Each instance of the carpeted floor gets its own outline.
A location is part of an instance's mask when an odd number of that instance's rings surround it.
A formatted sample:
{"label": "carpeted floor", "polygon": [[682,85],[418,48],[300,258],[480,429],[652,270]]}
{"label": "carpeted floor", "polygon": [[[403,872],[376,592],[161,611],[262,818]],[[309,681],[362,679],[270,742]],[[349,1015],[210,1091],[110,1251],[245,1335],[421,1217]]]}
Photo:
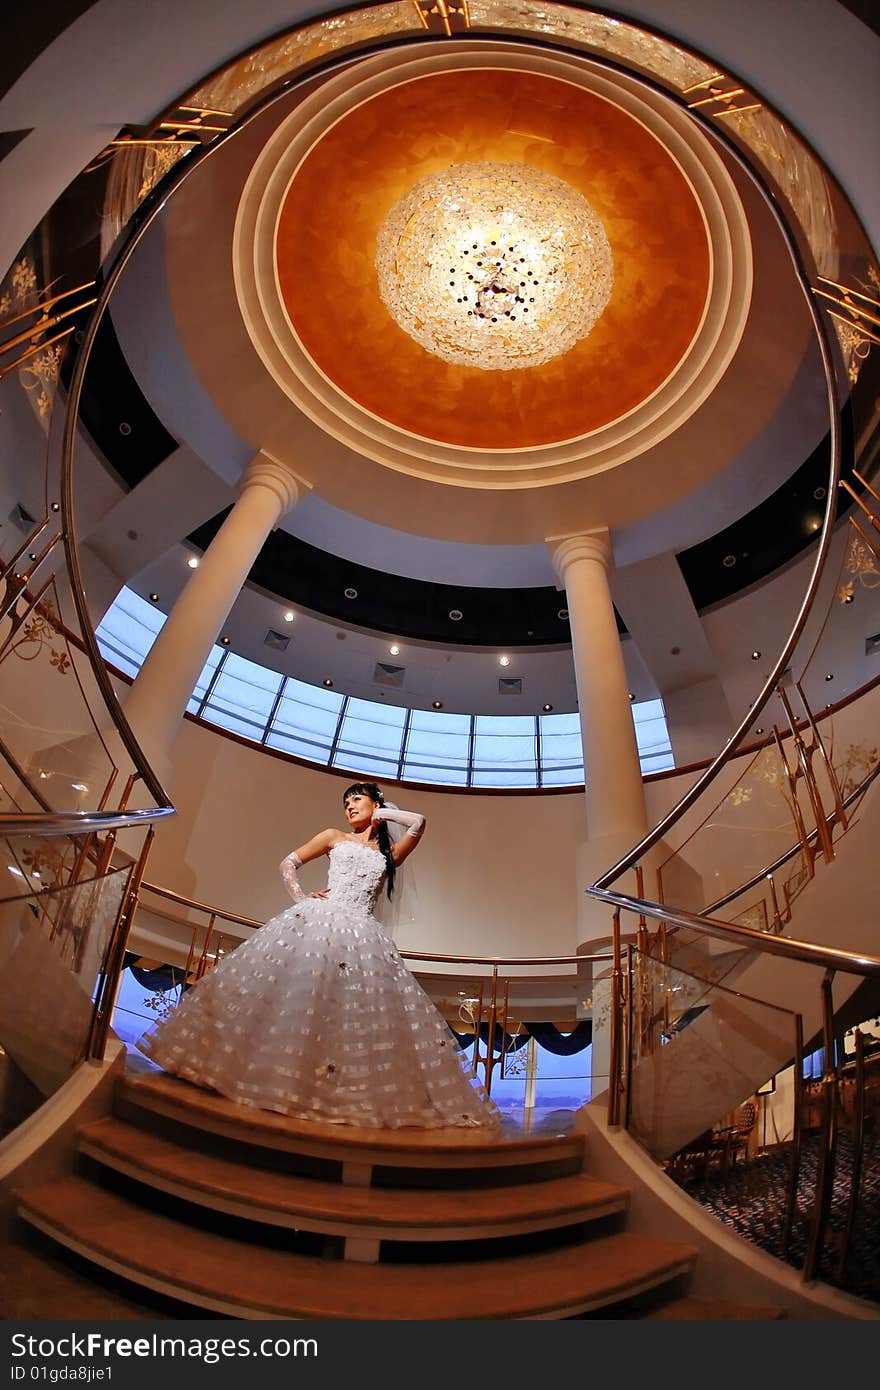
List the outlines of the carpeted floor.
{"label": "carpeted floor", "polygon": [[[801,1269],[806,1251],[813,1200],[819,1142],[817,1135],[805,1137],[798,1192],[798,1209],[787,1256],[781,1248],[790,1158],[788,1148],[761,1155],[748,1162],[740,1162],[726,1173],[713,1172],[704,1180],[693,1176],[678,1180],[685,1191],[736,1232],[769,1253]],[[863,1298],[880,1302],[880,1131],[866,1137],[859,1201],[854,1231],[843,1277],[837,1278],[838,1246],[845,1222],[853,1150],[847,1133],[839,1136],[829,1237],[822,1255],[820,1279]]]}

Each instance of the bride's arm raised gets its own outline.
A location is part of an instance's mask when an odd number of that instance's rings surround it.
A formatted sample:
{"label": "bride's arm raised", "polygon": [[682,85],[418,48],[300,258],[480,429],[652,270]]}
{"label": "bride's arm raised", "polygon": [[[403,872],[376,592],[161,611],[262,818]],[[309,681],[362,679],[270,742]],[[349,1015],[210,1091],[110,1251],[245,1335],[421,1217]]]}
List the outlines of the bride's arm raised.
{"label": "bride's arm raised", "polygon": [[396,807],[377,807],[374,811],[372,817],[373,822],[390,821],[404,826],[405,830],[401,838],[392,844],[391,854],[396,865],[401,864],[413,851],[418,845],[426,827],[426,817],[420,813],[409,812]]}
{"label": "bride's arm raised", "polygon": [[321,832],[303,845],[286,856],[279,866],[282,877],[290,895],[296,903],[307,897],[300,884],[296,872],[302,865],[327,853],[342,836],[338,829],[331,828]]}

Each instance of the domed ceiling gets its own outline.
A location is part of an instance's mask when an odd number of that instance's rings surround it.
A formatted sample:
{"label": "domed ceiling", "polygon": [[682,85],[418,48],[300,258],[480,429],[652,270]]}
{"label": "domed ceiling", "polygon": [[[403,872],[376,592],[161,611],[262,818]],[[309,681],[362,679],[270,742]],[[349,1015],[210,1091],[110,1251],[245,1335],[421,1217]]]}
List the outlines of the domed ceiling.
{"label": "domed ceiling", "polygon": [[[710,249],[702,210],[681,167],[645,125],[605,98],[558,78],[526,71],[472,69],[434,74],[398,84],[360,103],[317,140],[296,169],[280,210],[276,244],[277,282],[295,334],[317,368],[366,411],[414,435],[474,449],[509,450],[545,445],[585,435],[627,414],[669,377],[691,345],[706,308],[710,270]],[[382,298],[376,268],[376,242],[391,207],[424,179],[479,162],[491,162],[492,169],[553,176],[587,200],[609,240],[614,270],[610,299],[588,336],[544,364],[505,371],[451,363],[414,340],[393,318]],[[462,224],[453,267],[430,232],[418,253],[418,268],[427,280],[438,254],[444,260],[435,294],[450,290],[450,319],[495,243],[494,237],[472,242],[456,204]],[[485,356],[502,333],[513,340],[528,324],[542,286],[515,276],[512,308],[482,325]],[[547,242],[560,215],[543,186],[532,239]],[[574,297],[590,292],[575,265],[560,269]],[[510,177],[495,200],[483,189],[487,211],[517,196]],[[565,305],[550,306],[539,330],[550,339]],[[526,266],[526,258],[504,247],[513,269]]]}

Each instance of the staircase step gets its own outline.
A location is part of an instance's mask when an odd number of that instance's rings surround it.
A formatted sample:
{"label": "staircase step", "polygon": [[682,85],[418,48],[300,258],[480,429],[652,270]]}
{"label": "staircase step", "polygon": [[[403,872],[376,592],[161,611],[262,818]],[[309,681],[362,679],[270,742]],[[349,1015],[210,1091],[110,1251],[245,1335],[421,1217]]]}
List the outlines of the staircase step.
{"label": "staircase step", "polygon": [[482,1190],[477,1201],[468,1190],[395,1189],[363,1187],[262,1170],[214,1154],[198,1154],[169,1139],[142,1130],[111,1117],[85,1126],[79,1130],[79,1151],[102,1164],[161,1191],[227,1214],[280,1226],[344,1236],[360,1236],[392,1240],[442,1240],[479,1239],[551,1229],[621,1213],[628,1206],[629,1190],[580,1174],[533,1184]]}
{"label": "staircase step", "polygon": [[77,1177],[16,1192],[19,1216],[72,1251],[134,1282],[195,1306],[244,1319],[281,1318],[416,1320],[492,1319],[559,1319],[614,1303],[692,1272],[697,1249],[622,1232],[554,1250],[507,1258],[437,1264],[363,1264],[292,1253],[197,1229],[185,1229],[178,1221],[144,1210],[125,1198]]}
{"label": "staircase step", "polygon": [[757,1306],[745,1305],[720,1299],[683,1296],[653,1308],[641,1315],[646,1320],[778,1320],[787,1318],[786,1310],[776,1306]]}
{"label": "staircase step", "polygon": [[130,1122],[142,1123],[141,1117],[154,1115],[242,1143],[320,1159],[371,1166],[438,1169],[514,1168],[579,1160],[583,1155],[584,1136],[571,1133],[527,1135],[513,1127],[493,1129],[454,1127],[439,1129],[376,1129],[306,1120],[245,1106],[169,1075],[125,1077],[117,1085],[113,1106],[118,1116]]}

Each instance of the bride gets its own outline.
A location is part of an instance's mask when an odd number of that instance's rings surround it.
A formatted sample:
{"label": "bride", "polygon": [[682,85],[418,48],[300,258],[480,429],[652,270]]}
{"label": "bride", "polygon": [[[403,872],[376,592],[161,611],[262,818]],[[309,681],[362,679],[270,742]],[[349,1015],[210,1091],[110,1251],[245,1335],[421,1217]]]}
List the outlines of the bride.
{"label": "bride", "polygon": [[[359,781],[342,796],[348,830],[326,829],[287,856],[279,868],[295,905],[267,922],[187,993],[172,1016],[145,1034],[136,1046],[165,1070],[217,1091],[239,1103],[308,1119],[373,1127],[496,1125],[498,1110],[465,1071],[453,1035],[425,992],[406,968],[372,910],[383,887],[391,899],[398,869],[417,847],[425,827],[425,816],[387,805],[377,785]],[[306,895],[298,882],[297,869],[326,853],[329,861],[328,886],[323,891]],[[404,830],[392,841],[388,822]]]}

